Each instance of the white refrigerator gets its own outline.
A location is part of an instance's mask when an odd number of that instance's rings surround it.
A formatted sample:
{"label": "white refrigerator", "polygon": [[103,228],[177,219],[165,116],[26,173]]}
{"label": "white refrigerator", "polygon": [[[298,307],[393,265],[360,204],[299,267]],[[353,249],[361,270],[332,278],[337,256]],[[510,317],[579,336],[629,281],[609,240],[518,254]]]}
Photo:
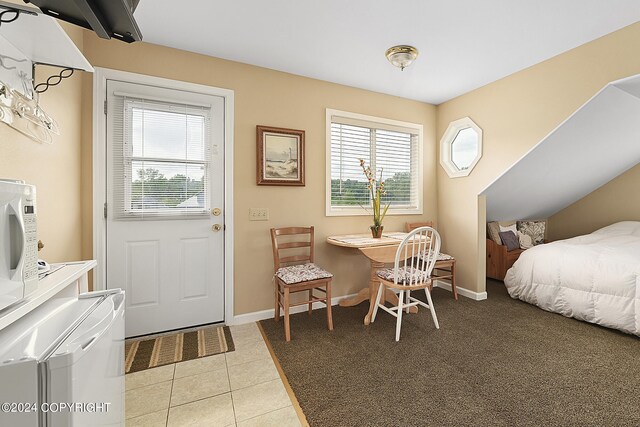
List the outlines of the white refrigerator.
{"label": "white refrigerator", "polygon": [[0,426],[115,426],[124,425],[124,291],[118,289],[82,294],[77,298],[54,298],[0,331]]}

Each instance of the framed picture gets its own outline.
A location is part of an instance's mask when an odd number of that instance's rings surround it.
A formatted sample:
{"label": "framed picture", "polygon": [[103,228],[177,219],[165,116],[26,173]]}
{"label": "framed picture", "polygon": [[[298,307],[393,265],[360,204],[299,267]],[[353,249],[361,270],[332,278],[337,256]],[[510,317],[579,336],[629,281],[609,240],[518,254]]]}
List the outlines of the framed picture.
{"label": "framed picture", "polygon": [[262,126],[257,126],[257,185],[304,186],[304,153],[305,131],[299,130]]}

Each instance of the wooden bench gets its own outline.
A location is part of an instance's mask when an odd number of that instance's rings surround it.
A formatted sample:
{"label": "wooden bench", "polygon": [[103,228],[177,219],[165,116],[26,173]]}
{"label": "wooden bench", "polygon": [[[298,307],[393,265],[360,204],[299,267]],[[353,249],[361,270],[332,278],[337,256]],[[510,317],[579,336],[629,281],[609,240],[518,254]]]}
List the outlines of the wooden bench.
{"label": "wooden bench", "polygon": [[498,280],[503,281],[508,269],[511,268],[516,261],[520,256],[524,249],[516,249],[511,251],[507,251],[507,247],[503,245],[497,245],[492,239],[486,238],[486,276]]}

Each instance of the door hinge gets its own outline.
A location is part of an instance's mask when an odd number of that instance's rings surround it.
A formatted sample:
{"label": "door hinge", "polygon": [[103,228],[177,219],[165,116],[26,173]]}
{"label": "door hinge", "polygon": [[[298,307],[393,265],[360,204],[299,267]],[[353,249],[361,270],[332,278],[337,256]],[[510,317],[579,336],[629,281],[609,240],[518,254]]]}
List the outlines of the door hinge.
{"label": "door hinge", "polygon": [[104,100],[104,114],[107,115],[107,100]]}
{"label": "door hinge", "polygon": [[107,212],[108,212],[107,208],[107,204],[105,201],[103,209],[103,213],[105,220],[107,217]]}

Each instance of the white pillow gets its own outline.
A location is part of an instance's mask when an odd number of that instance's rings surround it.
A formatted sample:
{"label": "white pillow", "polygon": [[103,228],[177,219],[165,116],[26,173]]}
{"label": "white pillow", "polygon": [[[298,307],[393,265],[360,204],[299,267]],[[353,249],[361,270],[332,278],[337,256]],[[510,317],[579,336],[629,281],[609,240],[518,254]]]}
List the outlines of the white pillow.
{"label": "white pillow", "polygon": [[517,227],[516,223],[506,227],[499,224],[500,232],[504,232],[511,231],[517,236],[518,234]]}
{"label": "white pillow", "polygon": [[521,249],[528,249],[534,246],[532,237],[527,234],[525,234],[521,232],[516,232],[518,233],[519,243]]}

